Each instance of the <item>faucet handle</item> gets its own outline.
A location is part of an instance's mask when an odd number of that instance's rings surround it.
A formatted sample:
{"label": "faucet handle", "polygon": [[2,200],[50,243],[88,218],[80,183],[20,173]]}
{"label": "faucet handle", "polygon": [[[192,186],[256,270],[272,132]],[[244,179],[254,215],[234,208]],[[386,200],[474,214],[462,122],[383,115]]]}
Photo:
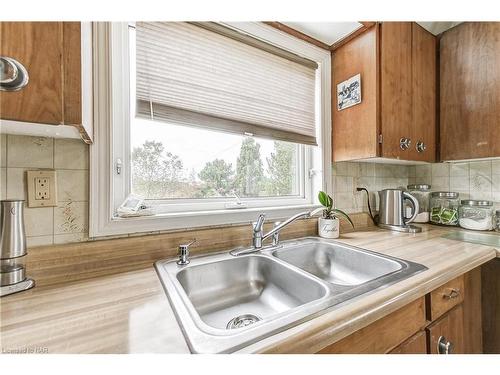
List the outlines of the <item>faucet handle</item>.
{"label": "faucet handle", "polygon": [[263,224],[265,220],[265,214],[260,214],[256,222],[254,222],[253,227],[254,232],[259,232],[262,230]]}
{"label": "faucet handle", "polygon": [[[280,231],[277,231],[273,234],[272,239],[272,246],[278,246],[279,244],[279,239]],[[278,221],[277,221],[275,222],[274,223],[274,228],[276,228],[282,223]]]}

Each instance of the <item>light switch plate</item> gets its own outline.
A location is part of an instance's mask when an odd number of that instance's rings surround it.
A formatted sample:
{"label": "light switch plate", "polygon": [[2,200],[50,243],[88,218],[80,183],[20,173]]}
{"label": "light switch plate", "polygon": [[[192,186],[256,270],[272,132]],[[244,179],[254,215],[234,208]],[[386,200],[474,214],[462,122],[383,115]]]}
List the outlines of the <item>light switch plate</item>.
{"label": "light switch plate", "polygon": [[56,174],[56,170],[32,170],[27,172],[28,200],[28,207],[46,207],[57,206]]}

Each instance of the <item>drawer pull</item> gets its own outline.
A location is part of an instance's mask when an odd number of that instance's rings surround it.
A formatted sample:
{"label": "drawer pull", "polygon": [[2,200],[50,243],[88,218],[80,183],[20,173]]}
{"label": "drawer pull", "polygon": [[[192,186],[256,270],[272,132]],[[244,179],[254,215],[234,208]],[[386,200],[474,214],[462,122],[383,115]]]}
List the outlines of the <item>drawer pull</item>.
{"label": "drawer pull", "polygon": [[460,296],[460,291],[459,289],[451,288],[448,294],[443,294],[443,298],[449,300],[457,298]]}
{"label": "drawer pull", "polygon": [[438,354],[451,354],[453,350],[453,344],[449,341],[443,336],[440,336],[437,343],[437,348]]}

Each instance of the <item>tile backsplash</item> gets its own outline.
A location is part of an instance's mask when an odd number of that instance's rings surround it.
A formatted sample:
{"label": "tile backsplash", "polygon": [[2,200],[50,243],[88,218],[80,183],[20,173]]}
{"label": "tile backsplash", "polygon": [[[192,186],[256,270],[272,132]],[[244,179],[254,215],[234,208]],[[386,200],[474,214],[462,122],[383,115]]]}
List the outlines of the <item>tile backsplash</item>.
{"label": "tile backsplash", "polygon": [[355,188],[360,187],[366,188],[370,193],[370,202],[375,210],[378,205],[378,196],[377,192],[385,188],[406,188],[410,179],[415,176],[415,167],[413,166],[358,162],[339,162],[333,164],[333,176],[334,202],[337,208],[341,209],[349,213],[360,212],[368,212],[367,196],[365,192],[357,192]]}
{"label": "tile backsplash", "polygon": [[500,160],[489,160],[487,161],[479,161],[459,163],[443,163],[428,165],[420,165],[415,167],[415,177],[410,178],[410,183],[426,183],[431,185],[433,191],[437,191],[441,190],[458,192],[460,195],[460,199],[476,199],[491,200],[497,203],[500,202]]}
{"label": "tile backsplash", "polygon": [[88,240],[89,165],[89,147],[79,140],[73,139],[58,139],[50,138],[0,134],[0,199],[27,199],[27,190],[26,171],[40,169],[55,169],[56,173],[58,206],[54,207],[30,208],[25,205],[25,224],[27,236],[28,246],[36,246]]}
{"label": "tile backsplash", "polygon": [[490,160],[455,163],[438,163],[412,166],[368,163],[347,162],[333,163],[334,189],[334,199],[336,206],[349,212],[368,212],[366,194],[355,191],[357,187],[365,187],[371,192],[370,201],[375,208],[378,204],[378,198],[377,191],[386,188],[392,188],[405,187],[409,184],[431,184],[431,191],[452,191],[460,193],[460,199],[474,199],[491,200],[500,209],[500,160]]}
{"label": "tile backsplash", "polygon": [[[33,169],[55,169],[57,173],[58,207],[25,208],[25,221],[29,247],[71,242],[88,241],[89,161],[89,147],[79,140],[50,138],[0,134],[0,199],[27,199],[26,178],[26,171]],[[459,192],[462,199],[485,199],[500,202],[500,160],[492,160],[464,163],[439,163],[413,166],[357,162],[341,162],[333,164],[333,178],[334,200],[336,207],[351,213],[368,211],[366,193],[356,191],[357,186],[366,188],[371,192],[370,201],[376,210],[378,203],[378,191],[385,188],[403,188],[412,183],[426,183],[431,185],[433,191],[443,190]]]}

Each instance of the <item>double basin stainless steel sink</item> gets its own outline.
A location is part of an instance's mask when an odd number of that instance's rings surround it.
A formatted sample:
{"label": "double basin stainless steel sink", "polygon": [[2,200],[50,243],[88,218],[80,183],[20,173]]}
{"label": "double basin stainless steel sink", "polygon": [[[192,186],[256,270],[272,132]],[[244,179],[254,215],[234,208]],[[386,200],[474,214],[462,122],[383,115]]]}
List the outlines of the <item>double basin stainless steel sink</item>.
{"label": "double basin stainless steel sink", "polygon": [[325,309],[341,304],[361,295],[400,281],[426,269],[422,265],[332,241],[313,237],[283,242],[279,246],[265,249],[253,254],[234,256],[227,252],[192,258],[188,265],[180,266],[174,261],[160,261],[154,264],[191,351],[197,353],[226,353],[231,352],[322,314]]}

